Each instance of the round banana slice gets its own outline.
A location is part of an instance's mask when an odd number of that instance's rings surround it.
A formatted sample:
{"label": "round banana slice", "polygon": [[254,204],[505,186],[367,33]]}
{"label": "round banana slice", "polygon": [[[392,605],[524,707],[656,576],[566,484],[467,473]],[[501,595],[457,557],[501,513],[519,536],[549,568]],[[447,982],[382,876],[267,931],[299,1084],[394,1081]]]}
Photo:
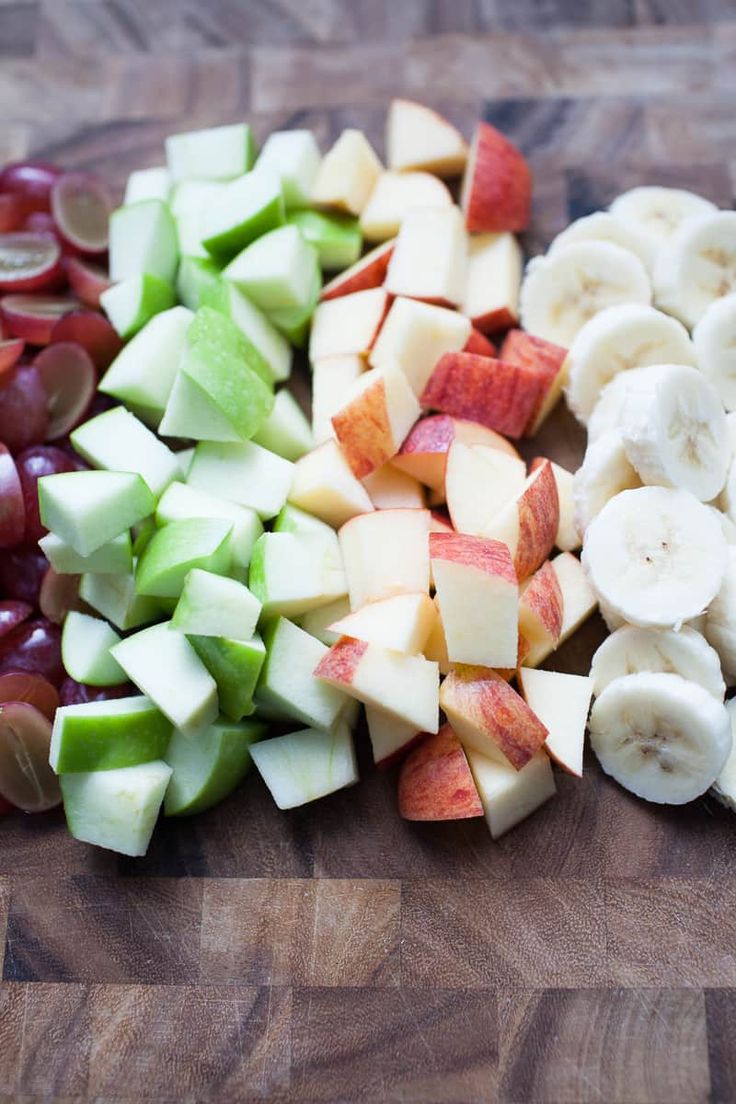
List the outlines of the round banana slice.
{"label": "round banana slice", "polygon": [[695,364],[695,353],[687,331],[677,320],[649,306],[638,303],[624,303],[602,310],[582,327],[569,349],[566,364],[568,379],[565,392],[569,407],[582,424],[587,424],[604,388],[621,372],[647,365],[669,363]]}
{"label": "round banana slice", "polygon": [[636,374],[645,369],[628,369],[614,377],[604,388],[594,408],[587,425],[588,447],[609,431],[618,431],[622,414],[626,392],[630,381]]}
{"label": "round banana slice", "polygon": [[678,318],[691,329],[696,325],[714,301],[736,291],[736,211],[718,211],[686,220],[658,254],[654,270],[655,302],[657,306]]}
{"label": "round banana slice", "polygon": [[693,342],[698,366],[714,385],[727,411],[736,411],[736,292],[713,301],[693,329]]}
{"label": "round banana slice", "polygon": [[697,369],[684,365],[664,364],[649,367],[639,372],[627,387],[620,418],[620,429],[628,458],[645,484],[678,487],[689,491],[702,501],[708,502],[720,494],[725,482],[731,459],[729,433],[724,410],[716,390]]}
{"label": "round banana slice", "polygon": [[593,587],[602,601],[627,622],[643,627],[679,627],[685,622],[700,615],[710,604],[720,589],[727,563],[727,545],[721,526],[710,510],[687,491],[658,487],[644,487],[624,491],[609,501],[589,526],[585,536],[582,561]]}
{"label": "round banana slice", "polygon": [[719,655],[723,671],[728,681],[732,684],[736,675],[736,548],[728,547],[728,564],[718,593],[707,609],[704,632],[706,638]]}
{"label": "round banana slice", "polygon": [[591,744],[604,771],[630,792],[652,803],[681,805],[693,800],[711,787],[724,767],[732,748],[731,724],[727,708],[699,684],[672,673],[643,672],[626,675],[611,682],[596,700],[589,721]]}
{"label": "round banana slice", "polygon": [[523,327],[532,334],[567,348],[585,323],[602,309],[623,302],[651,303],[652,293],[650,281],[644,265],[635,255],[618,245],[605,241],[584,241],[573,244],[550,255],[534,258],[527,267],[520,294],[520,312]]}
{"label": "round banana slice", "polygon": [[629,190],[615,199],[610,206],[610,212],[635,235],[649,268],[653,266],[658,251],[686,219],[718,210],[709,200],[686,190],[655,186],[642,186]]}
{"label": "round banana slice", "polygon": [[576,529],[583,535],[592,521],[600,512],[608,501],[624,490],[642,486],[641,480],[628,459],[620,432],[613,429],[588,446],[581,466],[574,475],[573,488]]}
{"label": "round banana slice", "polygon": [[608,211],[597,211],[572,222],[552,240],[548,248],[548,255],[581,241],[608,241],[632,252],[647,266],[648,260],[647,255],[635,233]]}
{"label": "round banana slice", "polygon": [[719,701],[723,701],[726,690],[718,654],[695,629],[685,626],[678,632],[668,629],[647,629],[626,625],[615,630],[599,647],[593,657],[590,674],[593,679],[594,691],[596,698],[614,680],[630,674],[642,672],[667,672],[680,675],[700,685]]}
{"label": "round banana slice", "polygon": [[621,627],[626,624],[623,618],[614,612],[606,603],[599,600],[598,607],[600,615],[610,633],[614,632]]}

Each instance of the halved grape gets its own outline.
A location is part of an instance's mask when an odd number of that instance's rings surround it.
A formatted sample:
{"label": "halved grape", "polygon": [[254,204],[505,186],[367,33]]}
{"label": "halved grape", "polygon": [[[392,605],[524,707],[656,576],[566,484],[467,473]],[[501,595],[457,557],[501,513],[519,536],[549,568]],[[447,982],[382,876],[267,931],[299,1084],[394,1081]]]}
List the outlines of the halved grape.
{"label": "halved grape", "polygon": [[51,210],[58,228],[64,239],[77,249],[85,253],[96,254],[106,252],[108,245],[108,223],[113,204],[109,190],[105,182],[95,174],[80,172],[70,172],[62,174],[54,183],[51,194]]}
{"label": "halved grape", "polygon": [[45,619],[37,619],[23,624],[0,640],[0,673],[12,671],[33,671],[41,674],[54,685],[58,687],[65,677],[60,648],[61,631],[58,626]]}
{"label": "halved grape", "polygon": [[11,452],[15,453],[44,440],[49,422],[49,401],[41,375],[35,365],[17,364],[0,377],[0,438]]}
{"label": "halved grape", "polygon": [[33,211],[25,218],[22,229],[31,232],[49,235],[58,241],[63,253],[63,244],[52,215],[47,211]]}
{"label": "halved grape", "polygon": [[30,544],[36,544],[48,531],[41,523],[39,513],[37,483],[42,476],[78,470],[78,465],[65,451],[54,446],[40,445],[26,449],[15,458],[25,505],[25,530],[23,540]]}
{"label": "halved grape", "polygon": [[54,164],[37,160],[30,160],[21,162],[9,163],[0,173],[0,192],[21,195],[31,202],[36,210],[50,210],[51,193],[54,182],[62,174],[62,170]]}
{"label": "halved grape", "polygon": [[79,584],[81,576],[68,574],[59,574],[50,566],[44,576],[39,595],[39,606],[42,614],[53,624],[62,625],[68,612],[73,609],[85,613],[90,609],[79,597]]}
{"label": "halved grape", "polygon": [[18,338],[13,338],[6,340],[0,340],[0,375],[16,364],[23,352],[25,347],[25,341]]}
{"label": "halved grape", "polygon": [[0,703],[15,701],[27,702],[32,705],[52,721],[56,711],[60,704],[59,692],[42,676],[36,673],[24,671],[12,671],[0,675]]}
{"label": "halved grape", "polygon": [[59,692],[60,703],[64,706],[116,699],[138,694],[132,683],[128,682],[116,686],[106,687],[96,687],[79,683],[68,677],[62,682]]}
{"label": "halved grape", "polygon": [[47,289],[58,286],[63,278],[62,255],[60,245],[49,233],[36,233],[28,231],[0,234],[0,290],[15,292],[23,292]]}
{"label": "halved grape", "polygon": [[9,233],[23,228],[28,215],[28,207],[21,196],[10,194],[0,194],[0,233]]}
{"label": "halved grape", "polygon": [[0,706],[0,794],[14,805],[27,812],[41,812],[57,806],[62,801],[58,780],[48,763],[52,728],[51,720],[28,702],[8,702]]}
{"label": "halved grape", "polygon": [[36,357],[34,364],[39,373],[48,398],[49,419],[46,434],[46,440],[52,440],[65,436],[82,420],[94,396],[97,378],[94,365],[87,351],[76,342],[60,342],[49,346]]}
{"label": "halved grape", "polygon": [[39,548],[31,546],[22,546],[0,552],[0,592],[4,597],[27,603],[33,607],[37,607],[41,585],[49,563]]}
{"label": "halved grape", "polygon": [[23,540],[26,518],[23,491],[17,467],[7,447],[0,442],[0,547],[7,548],[13,547]]}
{"label": "halved grape", "polygon": [[112,325],[102,314],[89,310],[76,310],[65,315],[55,324],[51,337],[51,345],[61,342],[76,342],[86,350],[99,372],[105,371],[123,347],[123,343]]}
{"label": "halved grape", "polygon": [[60,317],[79,306],[78,300],[69,296],[34,296],[18,294],[5,296],[0,299],[0,313],[7,335],[22,338],[34,345],[47,345],[50,341],[53,328]]}
{"label": "halved grape", "polygon": [[99,309],[100,305],[100,295],[111,286],[111,282],[105,269],[98,265],[76,256],[67,256],[64,263],[67,278],[72,290],[86,306]]}
{"label": "halved grape", "polygon": [[29,618],[32,612],[32,608],[28,603],[20,601],[9,600],[5,601],[0,601],[0,638],[6,635],[19,625]]}

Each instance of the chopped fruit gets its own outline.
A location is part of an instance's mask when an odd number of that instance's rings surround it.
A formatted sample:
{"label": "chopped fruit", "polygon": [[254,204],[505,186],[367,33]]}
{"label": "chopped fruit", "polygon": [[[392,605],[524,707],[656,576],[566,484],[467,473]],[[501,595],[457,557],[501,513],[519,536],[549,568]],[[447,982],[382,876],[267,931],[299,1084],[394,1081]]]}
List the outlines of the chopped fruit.
{"label": "chopped fruit", "polygon": [[386,147],[388,168],[402,170],[421,170],[445,177],[458,176],[463,170],[467,159],[468,149],[467,143],[460,132],[442,116],[425,105],[404,99],[393,99],[390,105],[386,125]]}
{"label": "chopped fruit", "polygon": [[458,532],[481,536],[499,513],[524,487],[526,471],[522,460],[492,447],[465,444],[460,440],[454,440],[448,451],[445,478],[445,496],[452,525]]}
{"label": "chopped fruit", "polygon": [[472,233],[485,232],[522,231],[527,227],[530,217],[532,178],[528,164],[517,148],[495,128],[486,122],[479,122],[473,138],[462,184],[461,203],[468,231]]}
{"label": "chopped fruit", "polygon": [[530,475],[520,493],[486,527],[484,535],[503,541],[510,548],[518,578],[522,581],[539,568],[549,554],[553,546],[559,523],[559,505],[555,480],[550,462],[546,462]]}
{"label": "chopped fruit", "polygon": [[536,373],[541,383],[541,391],[525,431],[525,435],[532,436],[537,432],[552,410],[561,396],[567,373],[565,361],[568,352],[562,347],[517,329],[509,332],[504,341],[499,354],[501,359],[525,366]]}
{"label": "chopped fruit", "polygon": [[425,505],[425,499],[423,487],[419,482],[396,467],[391,462],[384,465],[364,478],[363,483],[376,509],[416,508],[423,509]]}
{"label": "chopped fruit", "polygon": [[422,406],[461,418],[473,420],[515,439],[522,436],[537,405],[543,387],[536,373],[527,367],[464,352],[445,354],[438,362],[420,397]]}
{"label": "chopped fruit", "polygon": [[309,343],[309,358],[314,362],[323,358],[354,355],[363,356],[371,350],[389,305],[389,297],[383,289],[377,288],[357,292],[318,304],[314,312]]}
{"label": "chopped fruit", "polygon": [[445,353],[461,351],[471,331],[470,323],[459,312],[400,296],[392,304],[370,353],[370,362],[373,367],[396,365],[403,371],[416,394],[420,395],[441,356]]}
{"label": "chopped fruit", "polygon": [[467,237],[460,213],[456,207],[413,209],[404,217],[388,267],[384,286],[391,294],[418,299],[440,306],[457,307],[462,302],[466,278]]}
{"label": "chopped fruit", "polygon": [[310,728],[255,743],[250,750],[251,756],[279,809],[291,809],[313,801],[357,782],[358,774],[352,737],[349,727],[345,724],[339,724],[327,731]]}
{"label": "chopped fruit", "polygon": [[295,624],[283,618],[277,618],[263,631],[267,651],[266,658],[257,687],[255,700],[259,713],[265,708],[278,717],[325,729],[332,728],[342,716],[349,700],[342,688],[328,685],[315,676],[315,669],[329,654],[327,646]]}
{"label": "chopped fruit", "polygon": [[582,777],[584,737],[593,690],[593,681],[590,677],[540,670],[521,668],[519,674],[520,687],[529,706],[549,730],[545,745],[549,755],[564,769],[577,777]]}
{"label": "chopped fruit", "polygon": [[490,340],[479,330],[473,327],[467,341],[463,347],[462,351],[477,355],[495,358],[497,354],[496,348]]}
{"label": "chopped fruit", "polygon": [[[560,514],[557,533],[555,539],[555,545],[560,551],[567,552],[575,551],[581,547],[581,538],[575,522],[574,483],[574,474],[555,462],[550,461],[557,488]],[[546,461],[544,457],[536,457],[530,465],[530,474]]]}
{"label": "chopped fruit", "polygon": [[358,610],[366,603],[400,594],[429,593],[429,511],[409,509],[375,511],[353,518],[340,529],[339,536],[352,610]]}
{"label": "chopped fruit", "polygon": [[348,294],[381,286],[384,282],[388,265],[395,246],[395,241],[391,240],[378,246],[366,254],[352,266],[333,278],[322,290],[320,297],[322,301],[333,299]]}
{"label": "chopped fruit", "polygon": [[436,734],[426,737],[407,757],[401,767],[398,789],[399,812],[404,819],[422,821],[458,820],[483,815],[483,806],[462,745],[450,725],[445,724]]}
{"label": "chopped fruit", "polygon": [[436,618],[436,612],[433,602],[426,593],[411,594],[407,593],[369,602],[357,610],[342,617],[329,625],[330,631],[340,636],[348,636],[407,654],[415,655],[423,652]]}
{"label": "chopped fruit", "polygon": [[345,403],[354,383],[365,369],[365,363],[361,356],[352,355],[331,357],[313,362],[312,367],[312,431],[315,445],[318,446],[334,436],[332,417]]}
{"label": "chopped fruit", "polygon": [[529,667],[534,667],[557,646],[561,635],[563,614],[563,600],[559,581],[550,561],[546,561],[536,573],[526,581],[521,590],[519,606],[519,631],[526,644],[526,651],[522,661]]}
{"label": "chopped fruit", "polygon": [[441,675],[447,675],[452,668],[448,657],[446,640],[438,603],[436,595],[434,601],[437,615],[425,646],[424,652],[425,658],[432,660],[438,664]]}
{"label": "chopped fruit", "polygon": [[484,756],[472,749],[468,749],[468,760],[476,783],[492,838],[496,840],[532,813],[557,792],[549,756],[543,751],[538,751],[520,771]]}
{"label": "chopped fruit", "polygon": [[337,528],[358,515],[373,511],[373,505],[366,490],[352,472],[336,441],[331,439],[308,453],[294,464],[292,483],[288,496],[290,502]]}
{"label": "chopped fruit", "polygon": [[365,206],[382,170],[382,165],[364,134],[358,130],[346,128],[322,160],[313,185],[311,199],[315,205],[344,211],[354,215],[360,215]]}
{"label": "chopped fruit", "polygon": [[399,453],[393,460],[394,465],[439,493],[445,490],[447,467],[450,449],[454,442],[459,442],[467,446],[482,446],[486,449],[497,450],[519,459],[516,449],[499,434],[479,423],[445,415],[433,415],[417,421],[403,443]]}
{"label": "chopped fruit", "polygon": [[131,856],[141,856],[146,853],[172,772],[170,767],[161,760],[123,768],[62,775],[60,782],[68,828],[73,838]]}
{"label": "chopped fruit", "polygon": [[365,712],[367,725],[372,748],[374,761],[379,769],[384,770],[392,765],[421,738],[421,731],[414,725],[400,720],[381,709],[366,705]]}
{"label": "chopped fruit", "polygon": [[360,217],[360,227],[366,241],[381,242],[397,235],[407,212],[414,208],[448,207],[453,203],[449,190],[437,177],[425,172],[400,172],[384,171],[378,177]]}
{"label": "chopped fruit", "polygon": [[363,478],[375,471],[394,457],[420,413],[420,407],[404,375],[397,367],[387,367],[370,369],[357,379],[345,403],[331,418],[334,432],[343,453],[354,475]]}
{"label": "chopped fruit", "polygon": [[563,552],[551,561],[561,589],[563,602],[563,618],[560,635],[560,644],[564,643],[596,610],[598,601],[580,561],[572,553]]}
{"label": "chopped fruit", "polygon": [[522,273],[522,253],[517,239],[510,233],[471,235],[469,239],[467,282],[461,309],[480,331],[493,333],[518,324],[519,299]]}

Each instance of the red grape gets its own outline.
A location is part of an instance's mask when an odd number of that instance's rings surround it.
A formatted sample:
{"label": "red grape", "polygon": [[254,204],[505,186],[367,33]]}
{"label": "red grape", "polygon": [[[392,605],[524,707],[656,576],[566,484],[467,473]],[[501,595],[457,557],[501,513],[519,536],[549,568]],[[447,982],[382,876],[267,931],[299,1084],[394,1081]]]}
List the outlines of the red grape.
{"label": "red grape", "polygon": [[61,655],[60,645],[61,633],[59,627],[44,619],[38,619],[21,625],[6,636],[0,640],[0,673],[14,671],[31,671],[39,673],[58,688],[65,676]]}
{"label": "red grape", "polygon": [[78,470],[77,465],[69,455],[59,448],[47,445],[38,445],[25,450],[16,457],[16,462],[25,504],[25,531],[23,539],[26,543],[35,544],[48,532],[40,520],[38,502],[37,482],[42,476]]}
{"label": "red grape", "polygon": [[68,256],[65,260],[65,269],[68,281],[72,290],[86,306],[99,309],[100,305],[100,295],[111,286],[107,272],[101,267],[78,257]]}
{"label": "red grape", "polygon": [[28,214],[28,209],[23,197],[11,194],[0,194],[0,233],[9,233],[23,228]]}
{"label": "red grape", "polygon": [[26,620],[32,612],[32,607],[27,603],[20,601],[9,600],[7,601],[0,601],[0,637],[4,636]]}
{"label": "red grape", "polygon": [[22,546],[0,552],[0,594],[4,598],[8,598],[27,603],[34,607],[38,606],[40,588],[49,563],[39,548],[32,546]]}
{"label": "red grape", "polygon": [[0,172],[0,192],[23,196],[37,210],[50,210],[51,192],[54,182],[61,175],[62,169],[50,163],[34,160],[10,163]]}
{"label": "red grape", "polygon": [[63,245],[52,215],[46,211],[33,211],[25,218],[22,229],[36,233],[50,235],[58,241],[63,252]]}
{"label": "red grape", "polygon": [[18,338],[13,338],[6,340],[0,340],[0,375],[15,365],[23,353],[25,346],[25,341]]}
{"label": "red grape", "polygon": [[23,492],[18,470],[10,453],[4,444],[0,444],[0,548],[11,548],[23,540],[26,518]]}
{"label": "red grape", "polygon": [[22,232],[0,234],[0,290],[15,292],[42,290],[58,286],[63,278],[62,256],[59,244],[49,233]]}
{"label": "red grape", "polygon": [[39,595],[39,607],[43,615],[53,624],[62,625],[69,610],[88,611],[89,607],[79,598],[79,584],[81,576],[70,574],[59,574],[50,566],[44,576]]}
{"label": "red grape", "polygon": [[59,342],[44,349],[35,359],[34,365],[38,371],[48,399],[49,420],[45,435],[47,440],[53,440],[66,435],[80,422],[92,401],[96,386],[96,374],[93,362],[85,349],[76,342]]}
{"label": "red grape", "polygon": [[83,253],[98,254],[106,251],[108,244],[108,221],[113,204],[106,182],[91,173],[70,172],[62,174],[54,183],[51,195],[51,209],[56,223],[64,239]]}
{"label": "red grape", "polygon": [[129,682],[110,687],[97,687],[81,684],[68,677],[62,682],[59,692],[60,702],[62,706],[109,700],[130,696],[138,693],[135,687]]}
{"label": "red grape", "polygon": [[82,346],[88,353],[98,371],[105,371],[122,348],[123,343],[112,325],[102,314],[89,310],[76,310],[65,315],[55,324],[51,337],[51,344],[63,342],[74,342]]}
{"label": "red grape", "polygon": [[27,702],[32,705],[52,721],[60,703],[59,694],[56,688],[39,674],[25,671],[12,671],[0,675],[0,703],[15,701]]}
{"label": "red grape", "polygon": [[40,812],[51,808],[61,803],[61,794],[58,781],[48,762],[52,729],[51,720],[28,702],[9,702],[0,706],[0,794],[17,807],[27,812]]}
{"label": "red grape", "polygon": [[34,365],[17,364],[0,377],[0,438],[11,452],[15,453],[44,440],[49,426],[49,401],[40,372]]}
{"label": "red grape", "polygon": [[4,324],[7,334],[22,338],[35,345],[48,345],[53,328],[57,320],[64,314],[78,307],[80,303],[75,298],[66,296],[33,296],[17,294],[4,296],[0,301],[0,319]]}

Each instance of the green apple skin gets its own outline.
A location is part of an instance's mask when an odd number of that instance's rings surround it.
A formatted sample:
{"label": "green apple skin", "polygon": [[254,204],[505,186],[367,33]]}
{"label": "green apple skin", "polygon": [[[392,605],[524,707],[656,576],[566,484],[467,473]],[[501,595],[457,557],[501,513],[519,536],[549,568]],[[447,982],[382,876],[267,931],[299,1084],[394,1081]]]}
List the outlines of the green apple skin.
{"label": "green apple skin", "polygon": [[217,685],[220,710],[229,720],[238,721],[254,711],[253,696],[265,658],[265,646],[257,635],[247,642],[228,638],[191,635],[187,638]]}
{"label": "green apple skin", "polygon": [[[187,334],[187,345],[191,348],[203,348],[208,351],[210,363],[217,363],[220,358],[227,365],[234,359],[243,362],[271,389],[273,384],[273,375],[266,360],[252,342],[226,313],[205,302],[197,311]],[[226,294],[221,283],[215,303]]]}
{"label": "green apple skin", "polygon": [[227,578],[194,568],[187,576],[172,619],[172,625],[181,632],[203,636],[226,637],[247,641],[253,637],[261,612],[261,604],[254,594],[243,584],[231,578]]}
{"label": "green apple skin", "polygon": [[319,267],[315,266],[312,278],[311,288],[306,301],[302,306],[273,309],[268,312],[269,320],[295,348],[305,348],[307,344],[311,323],[312,316],[319,300],[322,286],[322,282]]}
{"label": "green apple skin", "polygon": [[[300,536],[311,536],[320,537],[331,545],[335,544],[337,537],[334,529],[321,520],[287,501],[275,520],[273,526],[273,532],[288,532]],[[339,541],[335,546],[339,549]]]}
{"label": "green apple skin", "polygon": [[173,181],[191,180],[206,181],[230,180],[243,174],[252,167],[255,157],[255,143],[250,125],[238,123],[171,135],[165,141],[167,165]]}
{"label": "green apple skin", "polygon": [[286,381],[291,374],[292,352],[288,342],[257,306],[235,285],[223,279],[215,286],[209,287],[203,295],[201,305],[208,306],[221,313],[236,325],[252,348],[262,359],[267,379],[274,383]]}
{"label": "green apple skin", "polygon": [[133,336],[155,315],[174,306],[176,301],[172,287],[169,283],[150,273],[142,273],[118,284],[114,284],[100,295],[100,304],[122,340],[127,340]]}
{"label": "green apple skin", "polygon": [[57,708],[51,742],[50,761],[55,773],[60,774],[112,770],[165,758],[173,728],[171,723],[146,696],[134,696],[103,702],[92,702]]}
{"label": "green apple skin", "polygon": [[95,686],[118,686],[125,681],[125,674],[110,654],[110,648],[120,642],[120,637],[106,621],[70,609],[65,619],[62,631],[61,644],[62,659],[67,673],[79,683]]}
{"label": "green apple skin", "polygon": [[285,220],[284,203],[280,180],[276,173],[267,169],[259,169],[248,173],[230,182],[224,190],[219,205],[204,212],[204,233],[202,241],[205,248],[215,258],[227,259],[239,252],[257,238],[283,224]]}
{"label": "green apple skin", "polygon": [[155,520],[159,527],[172,521],[200,517],[220,518],[232,522],[231,546],[234,573],[236,569],[241,572],[248,567],[255,543],[263,532],[263,525],[255,511],[181,483],[172,483],[158,502]]}
{"label": "green apple skin", "polygon": [[256,691],[255,702],[258,709],[264,707],[311,726],[328,729],[337,721],[348,698],[344,693],[314,677],[313,672],[329,648],[287,619],[279,616],[263,628],[263,637],[266,648],[266,658]]}
{"label": "green apple skin", "polygon": [[245,721],[238,723],[219,721],[194,740],[175,731],[165,757],[173,772],[164,801],[164,815],[169,816],[186,816],[200,813],[220,803],[238,786],[251,768],[250,746],[266,734],[267,725],[257,721]]}
{"label": "green apple skin", "polygon": [[338,724],[330,731],[311,728],[261,741],[251,748],[251,757],[280,809],[290,809],[313,801],[357,782],[358,774],[352,735],[346,724]]}
{"label": "green apple skin", "polygon": [[148,544],[137,563],[135,577],[137,594],[150,597],[179,598],[187,574],[194,568],[201,568],[217,574],[227,574],[231,567],[230,537],[232,524],[222,519],[204,518],[193,518],[186,520],[172,522],[157,531]]}
{"label": "green apple skin", "polygon": [[133,857],[141,857],[146,853],[172,772],[170,767],[162,760],[112,770],[60,775],[60,784],[68,828],[72,836],[81,841]]}
{"label": "green apple skin", "polygon": [[190,310],[195,311],[204,303],[209,295],[215,293],[220,285],[220,266],[211,258],[182,256],[177,274],[176,289],[178,297],[182,304]]}
{"label": "green apple skin", "polygon": [[158,600],[136,594],[133,574],[106,575],[94,573],[86,573],[81,576],[79,593],[80,597],[91,607],[122,631],[128,631],[160,618],[161,608]]}
{"label": "green apple skin", "polygon": [[359,259],[362,246],[362,237],[358,219],[347,215],[329,214],[315,210],[304,209],[292,211],[287,215],[287,223],[298,226],[303,235],[318,251],[320,265],[324,270],[346,269]]}
{"label": "green apple skin", "polygon": [[51,565],[58,574],[83,574],[89,572],[101,574],[130,574],[133,565],[130,533],[126,531],[98,549],[87,557],[80,556],[76,551],[53,533],[49,533],[38,542],[40,547]]}
{"label": "green apple skin", "polygon": [[220,351],[214,353],[202,344],[190,347],[183,359],[180,371],[194,383],[225,418],[239,440],[247,440],[251,438],[274,408],[274,394],[270,384],[263,381],[262,377],[244,361],[234,356],[226,356]]}
{"label": "green apple skin", "polygon": [[133,473],[100,471],[76,471],[44,476],[38,481],[39,509],[42,523],[83,556],[89,555],[153,512],[155,508],[155,497],[141,476]]}
{"label": "green apple skin", "polygon": [[178,245],[175,223],[167,204],[157,199],[149,199],[118,208],[110,215],[109,264],[111,282],[115,284],[144,273],[152,274],[170,285],[174,283],[178,258]]}
{"label": "green apple skin", "polygon": [[290,461],[297,461],[314,447],[314,440],[310,423],[292,394],[286,388],[277,392],[271,411],[263,420],[253,435],[253,440],[262,446]]}

